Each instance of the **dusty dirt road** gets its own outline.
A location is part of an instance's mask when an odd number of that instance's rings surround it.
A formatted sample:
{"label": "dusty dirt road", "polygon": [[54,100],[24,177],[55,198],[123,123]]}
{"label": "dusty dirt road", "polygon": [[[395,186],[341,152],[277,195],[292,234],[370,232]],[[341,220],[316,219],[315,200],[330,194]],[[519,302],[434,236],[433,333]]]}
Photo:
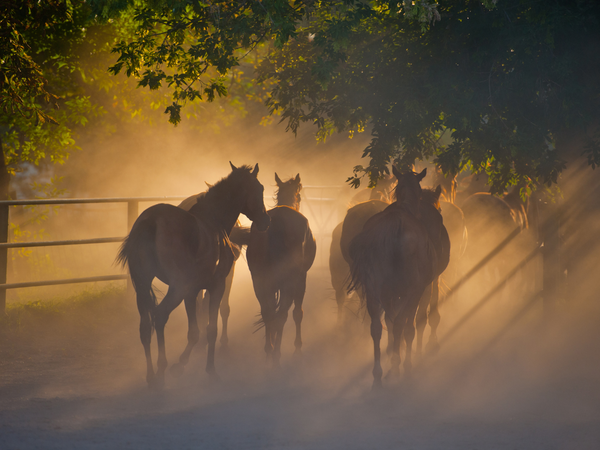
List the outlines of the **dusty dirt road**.
{"label": "dusty dirt road", "polygon": [[[544,321],[537,307],[522,321],[505,331],[496,307],[487,313],[488,321],[468,326],[451,341],[444,343],[438,356],[421,359],[411,378],[387,383],[383,392],[371,393],[371,343],[364,326],[349,313],[347,332],[341,334],[335,327],[335,307],[326,269],[311,271],[305,306],[303,358],[292,358],[292,319],[287,322],[281,371],[265,368],[261,332],[253,333],[258,306],[243,270],[235,281],[232,305],[230,352],[217,354],[217,368],[222,381],[212,384],[204,372],[204,350],[195,352],[182,378],[167,377],[167,388],[157,393],[146,388],[144,358],[137,331],[138,317],[132,299],[107,297],[105,302],[79,306],[43,321],[27,315],[19,327],[3,331],[0,337],[0,449],[178,448],[235,449],[461,449],[550,449],[597,450],[600,446],[600,338],[597,309],[570,308],[555,322]],[[167,324],[167,349],[170,362],[175,361],[184,346],[186,327],[182,305]],[[442,307],[441,337],[461,316],[463,309],[448,303]]]}

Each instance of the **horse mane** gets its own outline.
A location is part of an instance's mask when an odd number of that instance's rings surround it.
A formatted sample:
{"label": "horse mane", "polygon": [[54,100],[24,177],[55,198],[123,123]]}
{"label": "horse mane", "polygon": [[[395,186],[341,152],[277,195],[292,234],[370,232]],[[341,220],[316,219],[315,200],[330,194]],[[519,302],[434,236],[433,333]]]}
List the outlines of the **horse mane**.
{"label": "horse mane", "polygon": [[198,214],[209,201],[221,201],[228,203],[227,199],[231,190],[235,189],[238,184],[238,180],[250,174],[253,169],[250,165],[243,165],[233,170],[230,174],[222,178],[213,185],[205,192],[203,196],[197,198],[197,202],[190,208],[189,212],[193,214]]}

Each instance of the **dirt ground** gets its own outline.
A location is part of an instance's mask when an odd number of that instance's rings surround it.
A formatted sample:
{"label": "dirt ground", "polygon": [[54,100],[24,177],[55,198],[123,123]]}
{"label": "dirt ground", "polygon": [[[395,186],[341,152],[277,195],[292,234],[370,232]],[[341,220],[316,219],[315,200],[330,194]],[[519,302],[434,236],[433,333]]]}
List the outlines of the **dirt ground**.
{"label": "dirt ground", "polygon": [[[166,388],[158,392],[146,388],[144,356],[138,335],[138,316],[132,298],[107,296],[106,301],[74,307],[51,316],[24,315],[21,325],[3,329],[0,335],[0,449],[91,449],[95,448],[320,449],[488,449],[593,450],[600,448],[600,340],[598,308],[583,301],[562,305],[556,318],[544,317],[540,304],[511,320],[522,304],[491,306],[480,318],[467,323],[449,340],[443,336],[462,318],[467,307],[457,300],[442,306],[441,352],[417,361],[412,378],[386,382],[382,392],[371,392],[372,345],[364,324],[353,313],[347,313],[345,330],[336,329],[334,300],[325,267],[311,270],[305,304],[303,357],[292,357],[293,320],[287,322],[281,370],[275,371],[266,367],[261,332],[253,333],[258,306],[248,282],[248,275],[241,268],[233,286],[230,352],[217,351],[217,369],[222,381],[212,384],[204,372],[205,349],[194,352],[183,376],[177,379],[167,374]],[[186,327],[182,305],[167,323],[167,357],[174,363],[184,346]]]}

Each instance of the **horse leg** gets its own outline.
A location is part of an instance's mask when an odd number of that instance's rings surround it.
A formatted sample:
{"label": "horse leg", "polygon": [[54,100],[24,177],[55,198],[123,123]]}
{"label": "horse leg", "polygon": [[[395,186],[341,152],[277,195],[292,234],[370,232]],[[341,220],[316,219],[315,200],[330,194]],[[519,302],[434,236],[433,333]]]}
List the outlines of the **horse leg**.
{"label": "horse leg", "polygon": [[437,331],[440,321],[440,316],[438,307],[439,301],[439,277],[432,282],[432,291],[428,319],[430,327],[430,335],[426,349],[430,353],[436,353],[439,349],[439,344],[437,338]]}
{"label": "horse leg", "polygon": [[209,291],[210,298],[209,303],[209,319],[206,332],[208,344],[207,357],[206,371],[213,380],[218,380],[218,376],[216,373],[214,359],[216,342],[218,331],[218,317],[220,305],[225,288],[225,279],[221,279],[216,281],[214,286]]}
{"label": "horse leg", "polygon": [[231,268],[230,272],[227,276],[225,283],[225,290],[221,302],[220,309],[220,313],[222,321],[222,334],[220,340],[222,350],[227,350],[229,341],[228,336],[228,321],[230,314],[230,306],[229,301],[232,284],[234,274],[235,262]]}
{"label": "horse leg", "polygon": [[384,314],[384,320],[386,325],[388,336],[388,340],[386,352],[388,356],[389,357],[393,357],[392,356],[394,352],[393,343],[394,339],[393,334],[394,325],[393,321],[388,314]]}
{"label": "horse leg", "polygon": [[173,284],[170,285],[166,295],[159,305],[155,309],[154,319],[157,337],[158,349],[158,356],[156,378],[157,376],[157,386],[161,387],[164,386],[164,374],[168,364],[166,356],[164,333],[165,326],[170,314],[176,307],[180,305],[183,300],[183,294]]}
{"label": "horse leg", "polygon": [[281,351],[281,346],[283,330],[287,319],[289,310],[293,302],[293,297],[290,289],[287,287],[280,290],[280,294],[279,303],[276,315],[274,330],[273,362],[275,366],[279,366]]}
{"label": "horse leg", "polygon": [[427,322],[428,315],[427,311],[431,304],[432,300],[432,285],[429,285],[425,290],[419,301],[418,308],[416,314],[416,334],[417,338],[416,349],[417,357],[420,357],[422,353],[423,336],[424,332]]}
{"label": "horse leg", "polygon": [[274,323],[276,319],[276,315],[277,301],[276,292],[267,278],[256,276],[252,277],[255,294],[259,302],[261,315],[261,320],[264,325],[265,331],[265,344],[264,348],[266,355],[266,363],[269,364],[272,359],[273,349],[273,345],[275,340]]}
{"label": "horse leg", "polygon": [[140,316],[140,339],[144,348],[147,366],[147,371],[146,380],[149,386],[154,385],[155,377],[151,355],[151,339],[154,328],[153,325],[153,312],[155,305],[151,290],[151,280],[143,282],[139,281],[134,283],[136,290],[136,297],[137,305]]}
{"label": "horse leg", "polygon": [[371,325],[370,329],[374,347],[374,360],[373,375],[374,379],[372,389],[380,389],[382,386],[382,377],[383,373],[381,365],[381,359],[380,342],[382,334],[381,311],[380,304],[372,299],[367,301],[367,309],[371,318]]}
{"label": "horse leg", "polygon": [[294,295],[294,306],[293,317],[296,327],[296,335],[294,343],[295,347],[295,354],[301,354],[302,342],[301,325],[303,318],[303,301],[305,293],[306,287],[306,273],[304,275],[296,287]]}
{"label": "horse leg", "polygon": [[424,288],[416,289],[413,292],[406,296],[406,307],[402,313],[404,328],[403,334],[406,344],[406,351],[404,365],[405,376],[410,377],[412,370],[412,345],[415,335],[415,327],[414,323],[415,319],[416,311],[418,307],[420,298],[421,298],[426,288],[426,285]]}
{"label": "horse leg", "polygon": [[208,315],[209,295],[206,291],[200,290],[196,300],[196,313],[197,321],[199,329],[199,341],[201,340],[203,344],[199,347],[203,349],[207,345],[206,328],[208,324]]}
{"label": "horse leg", "polygon": [[400,353],[400,347],[402,339],[404,326],[403,320],[403,314],[397,314],[393,320],[390,318],[386,318],[386,322],[390,322],[388,333],[392,350],[390,354],[391,360],[391,366],[390,370],[385,378],[398,379],[400,375],[400,364],[401,360]]}
{"label": "horse leg", "polygon": [[199,340],[199,329],[197,319],[197,313],[196,309],[197,305],[197,299],[199,291],[195,290],[184,297],[184,303],[188,319],[188,342],[184,350],[179,359],[179,362],[171,366],[171,373],[178,378],[183,373],[184,367],[189,362],[189,357],[193,348]]}

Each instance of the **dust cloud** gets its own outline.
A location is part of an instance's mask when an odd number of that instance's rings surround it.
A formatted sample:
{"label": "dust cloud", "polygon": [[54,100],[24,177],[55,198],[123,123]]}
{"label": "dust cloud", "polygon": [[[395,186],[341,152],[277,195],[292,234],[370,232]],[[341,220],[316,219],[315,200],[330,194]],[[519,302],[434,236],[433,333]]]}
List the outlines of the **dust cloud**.
{"label": "dust cloud", "polygon": [[[205,348],[199,345],[180,379],[167,374],[166,389],[157,393],[146,389],[145,361],[137,330],[139,320],[133,299],[118,296],[101,309],[62,319],[60,328],[45,324],[24,350],[15,342],[3,351],[0,410],[1,448],[90,448],[95,447],[297,449],[431,448],[460,449],[468,448],[593,449],[600,441],[600,316],[597,237],[600,231],[599,182],[597,173],[574,163],[563,176],[561,205],[570,206],[561,226],[566,273],[560,297],[551,315],[540,297],[539,256],[481,306],[479,302],[525,255],[522,242],[501,256],[510,262],[508,269],[491,265],[441,303],[440,352],[416,358],[412,376],[385,380],[383,392],[371,392],[372,344],[363,308],[348,304],[342,326],[336,325],[336,305],[327,265],[331,230],[341,221],[351,193],[343,184],[359,160],[365,142],[337,138],[318,146],[309,132],[295,139],[277,126],[268,128],[250,127],[205,137],[187,131],[111,137],[74,156],[64,175],[73,193],[81,197],[187,196],[205,190],[205,182],[213,183],[228,174],[230,159],[235,165],[259,163],[267,207],[274,206],[274,171],[284,180],[300,173],[305,188],[302,207],[318,237],[319,254],[309,274],[304,306],[302,357],[293,355],[294,322],[289,318],[284,331],[281,369],[275,370],[265,364],[264,335],[255,325],[259,309],[244,256],[237,262],[231,298],[229,351],[217,350],[216,364],[221,381],[213,384],[204,372]],[[65,208],[48,223],[48,235],[81,237],[120,236],[127,230],[124,205],[87,207]],[[174,364],[185,345],[188,325],[182,305],[171,316],[166,328],[167,358]],[[99,251],[88,247],[74,265],[98,275],[111,269],[117,246]],[[66,220],[76,218],[76,230]],[[67,268],[70,275],[79,274],[75,268]],[[449,294],[447,281],[441,291]],[[390,363],[384,358],[384,372]]]}

